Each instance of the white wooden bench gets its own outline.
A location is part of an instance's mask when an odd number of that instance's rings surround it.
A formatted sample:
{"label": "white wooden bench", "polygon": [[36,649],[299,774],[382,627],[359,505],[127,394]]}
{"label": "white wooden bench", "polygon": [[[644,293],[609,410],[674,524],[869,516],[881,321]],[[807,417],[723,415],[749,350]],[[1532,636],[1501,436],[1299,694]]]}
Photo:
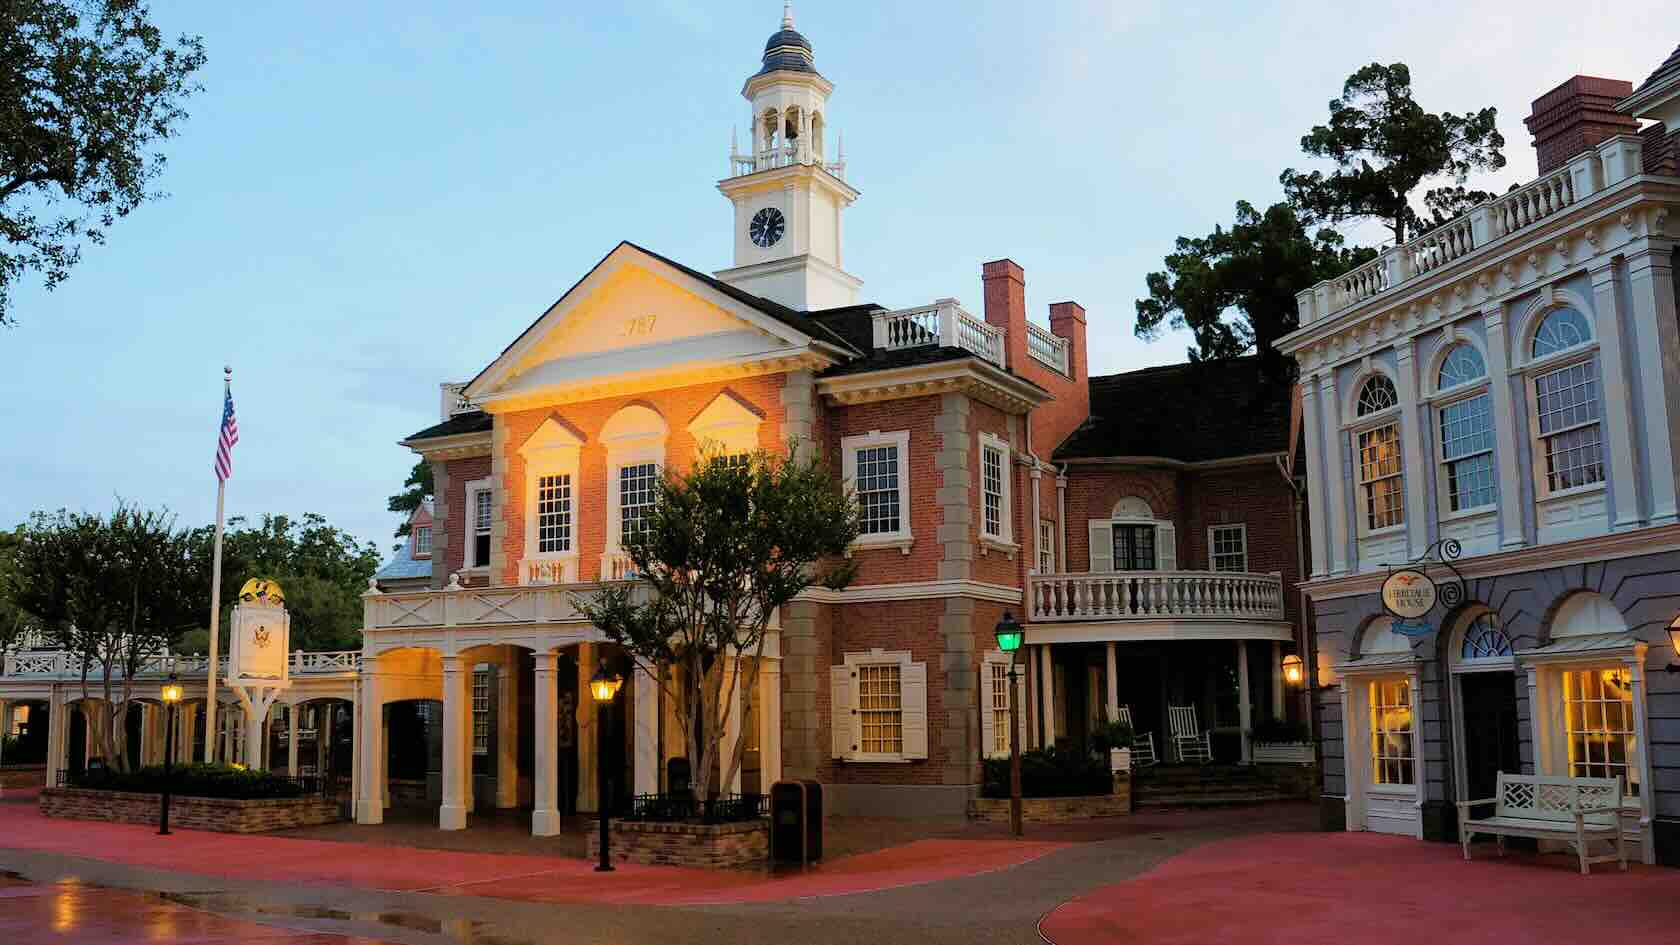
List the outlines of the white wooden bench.
{"label": "white wooden bench", "polygon": [[[1612,779],[1522,775],[1499,772],[1496,798],[1457,802],[1463,858],[1470,860],[1470,843],[1477,834],[1495,836],[1502,856],[1505,836],[1566,841],[1576,848],[1582,875],[1590,873],[1589,864],[1617,861],[1623,871],[1627,870],[1627,858],[1621,823],[1622,780]],[[1592,857],[1589,847],[1592,841],[1613,842],[1614,852]],[[1495,815],[1481,819],[1470,819],[1471,808],[1495,804]]]}

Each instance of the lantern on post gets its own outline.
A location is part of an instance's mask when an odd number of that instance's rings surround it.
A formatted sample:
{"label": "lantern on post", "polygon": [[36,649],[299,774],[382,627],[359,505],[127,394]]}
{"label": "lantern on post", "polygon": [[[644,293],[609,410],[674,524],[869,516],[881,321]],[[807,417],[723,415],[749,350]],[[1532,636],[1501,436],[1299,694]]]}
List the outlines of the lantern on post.
{"label": "lantern on post", "polygon": [[1298,686],[1302,684],[1304,679],[1304,665],[1301,657],[1294,653],[1284,657],[1281,664],[1282,675],[1285,682],[1291,686]]}
{"label": "lantern on post", "polygon": [[[1680,657],[1680,616],[1677,616],[1667,629],[1671,644],[1675,651],[1677,657]],[[1673,673],[1680,672],[1680,662],[1671,662],[1666,668],[1667,672]]]}
{"label": "lantern on post", "polygon": [[1024,629],[1015,619],[1007,609],[993,631],[1000,650],[1010,656],[1008,675],[1010,724],[1010,803],[1011,835],[1017,837],[1022,836],[1022,800],[1019,735],[1020,731],[1017,696],[1017,654],[1024,639]]}
{"label": "lantern on post", "polygon": [[175,725],[175,711],[182,698],[182,689],[176,673],[173,669],[160,691],[160,697],[166,708],[166,721],[164,779],[161,794],[161,801],[159,835],[170,835],[169,818],[171,798],[172,776],[173,737]]}
{"label": "lantern on post", "polygon": [[606,662],[603,658],[589,683],[591,696],[596,706],[597,751],[599,842],[599,863],[594,869],[599,872],[613,871],[609,851],[609,819],[611,784],[605,763],[606,729],[602,713],[612,703],[624,681],[622,676],[609,673]]}

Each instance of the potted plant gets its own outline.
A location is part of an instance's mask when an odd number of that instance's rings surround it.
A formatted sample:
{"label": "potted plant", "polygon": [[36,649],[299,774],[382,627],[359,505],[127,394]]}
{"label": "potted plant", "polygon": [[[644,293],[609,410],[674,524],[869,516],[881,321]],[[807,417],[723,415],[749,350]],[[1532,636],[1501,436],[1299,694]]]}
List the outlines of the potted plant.
{"label": "potted plant", "polygon": [[1255,763],[1286,764],[1312,764],[1315,760],[1313,743],[1310,730],[1305,723],[1273,719],[1265,719],[1256,724],[1251,732],[1252,750],[1252,759]]}
{"label": "potted plant", "polygon": [[1109,761],[1110,769],[1113,773],[1129,772],[1131,766],[1130,757],[1134,734],[1131,726],[1124,722],[1116,721],[1105,721],[1096,724],[1090,736],[1090,742],[1094,751],[1101,757],[1106,755]]}

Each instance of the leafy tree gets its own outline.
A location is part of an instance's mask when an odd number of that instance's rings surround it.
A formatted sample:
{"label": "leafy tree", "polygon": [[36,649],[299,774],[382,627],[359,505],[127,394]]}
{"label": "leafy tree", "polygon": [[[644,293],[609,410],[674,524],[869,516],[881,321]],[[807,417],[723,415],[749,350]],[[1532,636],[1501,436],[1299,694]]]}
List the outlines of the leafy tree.
{"label": "leafy tree", "polygon": [[[431,464],[423,459],[415,464],[404,484],[404,490],[388,498],[388,511],[402,514],[402,519],[393,537],[402,538],[408,536],[411,530],[410,521],[413,512],[420,507],[426,499],[434,494],[434,482]],[[396,549],[402,549],[400,543]]]}
{"label": "leafy tree", "polygon": [[1412,193],[1426,180],[1448,177],[1455,185],[1430,191],[1424,198],[1437,220],[1493,195],[1462,189],[1472,170],[1497,170],[1505,165],[1504,140],[1496,125],[1497,109],[1490,107],[1462,114],[1426,112],[1413,98],[1409,68],[1401,62],[1386,66],[1373,62],[1347,78],[1340,98],[1329,101],[1329,124],[1316,126],[1300,142],[1307,155],[1333,160],[1336,169],[1328,175],[1319,171],[1301,172],[1289,167],[1279,176],[1289,200],[1309,215],[1309,222],[1372,218],[1384,221],[1398,245],[1427,226],[1411,204]]}
{"label": "leafy tree", "polygon": [[149,21],[149,10],[138,0],[8,0],[0,5],[0,237],[0,325],[9,322],[13,288],[27,271],[40,272],[48,289],[60,283],[80,257],[82,242],[102,243],[107,227],[159,193],[147,189],[163,170],[166,159],[155,149],[174,134],[187,115],[181,106],[198,88],[192,77],[206,61],[201,38],[181,36],[171,45]]}
{"label": "leafy tree", "polygon": [[1273,368],[1282,367],[1273,342],[1298,327],[1296,292],[1342,273],[1376,255],[1371,249],[1347,247],[1341,235],[1326,227],[1313,234],[1292,207],[1285,203],[1274,204],[1262,214],[1246,201],[1238,201],[1231,227],[1216,226],[1206,237],[1179,237],[1174,252],[1165,258],[1166,270],[1151,273],[1145,278],[1150,296],[1136,301],[1135,335],[1146,340],[1156,340],[1164,324],[1192,331],[1197,346],[1188,351],[1191,361],[1232,358],[1257,349]]}
{"label": "leafy tree", "polygon": [[697,797],[708,795],[713,764],[717,764],[726,785],[740,768],[745,739],[737,740],[731,758],[719,758],[719,744],[735,706],[737,686],[751,703],[767,625],[777,609],[811,586],[844,587],[855,572],[849,560],[835,563],[859,532],[857,506],[820,455],[801,456],[791,449],[785,458],[756,453],[745,460],[706,454],[686,472],[668,472],[658,487],[655,507],[622,540],[638,578],[577,599],[581,613],[633,656],[638,668],[663,685],[675,709],[678,730],[685,733]]}
{"label": "leafy tree", "polygon": [[176,529],[172,514],[120,504],[109,518],[61,511],[52,516],[37,513],[25,528],[15,557],[17,575],[13,603],[39,620],[52,641],[80,657],[82,697],[92,697],[90,675],[97,673],[101,689],[88,738],[97,741],[109,765],[126,768],[124,720],[135,696],[132,681],[149,661],[168,651],[184,631],[198,623],[208,605],[209,570],[191,555],[189,533]]}
{"label": "leafy tree", "polygon": [[0,665],[4,664],[5,656],[14,650],[28,646],[39,637],[39,622],[16,603],[22,579],[18,571],[17,555],[22,546],[24,538],[24,527],[20,526],[13,531],[0,533]]}

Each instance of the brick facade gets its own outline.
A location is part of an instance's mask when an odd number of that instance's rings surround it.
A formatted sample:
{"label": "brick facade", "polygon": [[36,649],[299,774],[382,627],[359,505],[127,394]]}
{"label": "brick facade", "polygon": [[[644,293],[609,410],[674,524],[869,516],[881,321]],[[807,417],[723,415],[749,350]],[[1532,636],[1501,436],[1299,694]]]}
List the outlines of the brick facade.
{"label": "brick facade", "polygon": [[[331,823],[340,820],[337,800],[317,796],[294,798],[251,800],[220,799],[176,796],[171,801],[171,827],[176,828],[235,833],[258,833]],[[160,795],[72,788],[45,788],[40,792],[39,803],[42,814],[51,817],[157,825],[160,813]]]}
{"label": "brick facade", "polygon": [[[743,868],[764,866],[769,856],[769,824],[766,819],[747,822],[710,825],[662,822],[614,821],[609,824],[610,837],[609,860],[615,864],[667,865],[700,868]],[[587,858],[598,862],[600,852],[598,821],[588,828]]]}

